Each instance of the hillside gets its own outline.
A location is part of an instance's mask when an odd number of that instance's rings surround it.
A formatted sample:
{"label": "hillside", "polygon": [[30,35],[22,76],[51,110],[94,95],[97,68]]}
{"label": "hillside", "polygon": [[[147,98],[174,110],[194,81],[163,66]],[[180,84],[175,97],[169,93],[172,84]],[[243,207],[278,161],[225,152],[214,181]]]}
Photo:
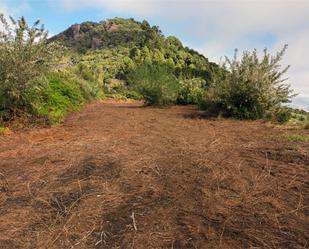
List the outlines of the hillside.
{"label": "hillside", "polygon": [[73,25],[66,30],[51,38],[50,42],[58,42],[68,49],[68,53],[71,57],[73,64],[83,63],[83,67],[91,69],[89,74],[96,74],[92,76],[107,83],[110,79],[126,79],[126,73],[137,64],[142,63],[168,65],[177,77],[186,78],[192,78],[201,77],[203,80],[210,81],[213,75],[221,72],[221,69],[214,63],[209,62],[207,58],[192,49],[183,46],[180,40],[173,36],[165,37],[160,30],[158,26],[150,26],[147,21],[139,22],[132,19],[115,18],[104,21],[98,23],[94,22],[87,22]]}
{"label": "hillside", "polygon": [[[289,121],[295,117],[295,122],[307,127],[308,118],[304,114],[291,116],[293,111],[285,107],[295,95],[293,89],[283,76],[289,68],[281,68],[280,62],[287,48],[286,44],[275,56],[265,50],[263,58],[259,58],[256,51],[245,51],[240,59],[236,55],[231,59],[227,58],[222,66],[212,63],[203,55],[194,50],[184,46],[177,37],[163,35],[158,26],[152,26],[146,21],[139,22],[132,19],[116,18],[98,22],[86,22],[73,25],[59,34],[49,39],[43,25],[39,28],[39,21],[30,26],[23,17],[19,21],[2,19],[4,30],[2,34],[0,65],[0,82],[4,82],[0,89],[0,126],[4,125],[19,117],[34,123],[41,122],[49,124],[62,122],[67,113],[79,110],[86,102],[107,97],[119,99],[128,99],[143,100],[146,105],[166,106],[196,104],[210,116],[221,116],[242,119],[266,119],[282,123]],[[15,28],[12,33],[9,23]]]}
{"label": "hillside", "polygon": [[274,55],[264,51],[263,58],[258,58],[256,50],[243,52],[241,59],[235,55],[232,59],[226,58],[222,66],[212,63],[203,55],[194,50],[184,46],[177,37],[163,35],[158,26],[152,26],[146,21],[139,22],[132,19],[116,18],[98,22],[87,22],[72,25],[68,29],[49,39],[44,26],[39,27],[39,21],[30,26],[23,17],[17,21],[1,17],[0,21],[4,28],[0,40],[0,82],[4,83],[0,87],[0,125],[4,126],[16,118],[21,118],[35,123],[39,120],[46,124],[58,123],[62,121],[67,113],[78,110],[84,103],[97,99],[110,98],[143,100],[145,104],[159,106],[196,104],[210,116],[221,116],[242,119],[266,119],[281,123],[285,123],[294,119],[293,123],[308,127],[308,117],[302,114],[292,115],[294,111],[285,107],[295,95],[290,85],[283,76],[288,71],[279,64],[287,48],[287,44]]}

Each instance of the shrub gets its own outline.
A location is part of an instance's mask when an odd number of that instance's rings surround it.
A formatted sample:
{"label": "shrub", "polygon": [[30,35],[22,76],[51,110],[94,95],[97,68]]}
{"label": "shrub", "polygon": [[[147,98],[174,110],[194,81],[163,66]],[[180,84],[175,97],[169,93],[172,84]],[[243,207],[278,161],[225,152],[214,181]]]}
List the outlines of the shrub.
{"label": "shrub", "polygon": [[289,121],[292,117],[292,113],[290,109],[288,108],[283,108],[285,107],[281,108],[276,112],[273,115],[273,116],[278,123],[285,123]]}
{"label": "shrub", "polygon": [[40,91],[35,99],[33,109],[35,113],[39,116],[45,117],[52,123],[57,123],[61,121],[67,112],[72,111],[78,110],[80,106],[85,100],[82,94],[82,91],[78,84],[71,79],[66,75],[62,73],[51,73],[45,78],[40,79],[46,82],[46,87]]}
{"label": "shrub", "polygon": [[128,89],[124,91],[123,94],[126,98],[136,100],[142,100],[143,98],[143,96],[136,91],[134,90]]}
{"label": "shrub", "polygon": [[133,71],[128,74],[128,81],[130,85],[136,89],[136,91],[142,95],[147,105],[152,105],[163,106],[172,104],[176,102],[178,91],[178,83],[177,79],[167,66],[163,65],[140,65]]}
{"label": "shrub", "polygon": [[297,125],[305,128],[307,123],[309,122],[309,113],[304,110],[299,109],[289,108],[291,113],[291,117],[289,121],[289,124],[292,125]]}
{"label": "shrub", "polygon": [[220,116],[222,115],[225,108],[223,103],[221,98],[220,100],[220,95],[215,88],[209,88],[204,94],[204,95],[201,102],[199,104],[200,109],[201,109],[205,110],[208,115],[211,116]]}
{"label": "shrub", "polygon": [[44,117],[51,123],[58,123],[62,121],[65,115],[69,112],[76,111],[80,108],[82,104],[89,100],[102,97],[103,92],[99,91],[93,91],[93,83],[80,80],[76,76],[69,73],[61,72],[55,72],[49,73],[46,77],[38,79],[44,87],[40,88],[37,92],[31,94],[34,96],[29,96],[33,101],[33,111],[37,116]]}
{"label": "shrub", "polygon": [[77,74],[83,79],[89,81],[95,81],[93,74],[93,73],[89,67],[86,63],[79,63],[77,67]]}
{"label": "shrub", "polygon": [[286,50],[286,46],[274,56],[271,56],[265,48],[263,58],[259,60],[256,49],[252,53],[245,51],[241,60],[237,60],[237,50],[232,60],[227,58],[224,67],[228,72],[222,80],[215,81],[212,86],[212,96],[206,95],[204,101],[201,105],[208,111],[214,110],[218,112],[220,110],[224,115],[241,119],[255,119],[264,118],[270,115],[274,118],[278,115],[279,120],[286,120],[289,114],[283,110],[282,104],[290,102],[290,98],[294,96],[290,87],[282,77],[289,67],[289,66],[281,70],[279,63]]}
{"label": "shrub", "polygon": [[16,22],[13,18],[10,18],[10,23],[1,13],[0,18],[0,23],[3,28],[0,32],[0,111],[8,118],[15,115],[20,112],[27,112],[31,107],[31,100],[29,97],[29,93],[37,89],[41,85],[37,85],[35,79],[40,77],[48,71],[54,61],[55,55],[57,48],[55,44],[47,44],[47,33],[44,29],[43,26],[39,27],[39,21],[36,21],[32,27],[29,27],[26,21],[23,17]]}
{"label": "shrub", "polygon": [[177,103],[180,104],[196,104],[201,102],[204,92],[204,90],[205,80],[204,80],[200,78],[193,78],[191,79],[184,79],[180,80],[179,85],[179,90],[177,99]]}

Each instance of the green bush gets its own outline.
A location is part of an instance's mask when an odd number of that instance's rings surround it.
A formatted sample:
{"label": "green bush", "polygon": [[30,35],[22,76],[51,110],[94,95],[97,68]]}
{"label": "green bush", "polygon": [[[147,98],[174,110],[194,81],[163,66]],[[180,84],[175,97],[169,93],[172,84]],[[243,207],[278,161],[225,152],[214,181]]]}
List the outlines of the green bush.
{"label": "green bush", "polygon": [[292,113],[290,109],[288,108],[283,108],[285,107],[281,108],[276,112],[273,115],[273,116],[278,123],[285,123],[289,121],[292,117]]}
{"label": "green bush", "polygon": [[93,73],[89,67],[90,66],[85,63],[79,63],[77,67],[77,74],[83,79],[89,81],[95,81],[95,79]]}
{"label": "green bush", "polygon": [[64,118],[65,114],[69,112],[78,110],[79,108],[86,100],[82,92],[83,92],[79,84],[67,75],[63,73],[51,73],[44,79],[40,79],[45,82],[45,87],[38,92],[36,98],[35,96],[31,96],[34,102],[33,106],[33,110],[34,114],[47,118],[51,123],[56,123],[60,122]]}
{"label": "green bush", "polygon": [[219,116],[223,115],[226,116],[226,113],[222,113],[225,109],[224,103],[220,97],[220,95],[215,88],[210,88],[206,91],[205,92],[201,102],[199,104],[199,108],[206,111],[207,115],[212,116]]}
{"label": "green bush", "polygon": [[197,104],[201,102],[204,92],[204,90],[205,80],[204,80],[200,78],[193,78],[191,79],[184,79],[180,80],[179,85],[179,89],[178,93],[177,102],[179,104]]}
{"label": "green bush", "polygon": [[212,86],[212,96],[207,95],[201,104],[208,112],[212,111],[221,112],[223,115],[240,119],[256,119],[269,117],[276,118],[280,121],[287,121],[289,115],[284,109],[282,104],[290,102],[290,98],[294,96],[290,87],[282,77],[289,67],[287,67],[281,70],[279,63],[287,47],[286,45],[283,49],[274,56],[272,56],[264,49],[264,56],[260,60],[255,49],[252,53],[245,51],[241,59],[238,61],[236,51],[233,60],[227,58],[224,66],[227,72],[223,79],[219,80],[215,80]]}
{"label": "green bush", "polygon": [[134,90],[128,89],[124,91],[123,94],[126,98],[136,100],[142,100],[143,98],[143,96],[141,94]]}
{"label": "green bush", "polygon": [[130,86],[134,87],[138,93],[142,95],[144,99],[146,104],[151,105],[155,105],[160,106],[169,105],[175,103],[177,98],[179,84],[177,79],[167,66],[163,65],[147,65],[144,64],[139,66],[133,71],[128,74],[128,79]]}
{"label": "green bush", "polygon": [[32,93],[28,96],[32,101],[32,109],[34,114],[40,117],[45,117],[49,122],[54,123],[58,123],[62,121],[65,115],[69,112],[76,111],[80,108],[82,104],[89,100],[101,98],[104,96],[103,92],[94,83],[90,82],[84,81],[78,78],[73,74],[66,72],[54,72],[49,74],[45,77],[40,79],[42,87],[37,91]]}
{"label": "green bush", "polygon": [[26,21],[23,17],[17,21],[10,17],[10,23],[1,13],[0,18],[0,25],[3,29],[0,29],[0,113],[2,113],[2,119],[9,119],[18,114],[28,112],[31,107],[32,101],[29,97],[29,93],[37,90],[40,86],[35,79],[43,76],[50,68],[57,57],[57,46],[52,43],[47,44],[47,33],[43,27],[39,27],[39,21],[35,22],[33,26],[29,27]]}
{"label": "green bush", "polygon": [[305,127],[307,125],[305,124],[309,122],[309,113],[303,110],[299,109],[290,108],[291,113],[291,117],[288,123],[291,125],[297,125]]}

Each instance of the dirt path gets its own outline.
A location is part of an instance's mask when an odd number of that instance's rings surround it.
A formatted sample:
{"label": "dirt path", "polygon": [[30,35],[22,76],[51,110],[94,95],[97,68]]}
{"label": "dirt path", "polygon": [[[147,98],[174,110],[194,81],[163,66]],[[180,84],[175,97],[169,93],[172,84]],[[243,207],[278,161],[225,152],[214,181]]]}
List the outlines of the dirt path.
{"label": "dirt path", "polygon": [[305,248],[309,245],[306,220],[308,213],[309,145],[305,142],[293,143],[284,139],[284,134],[294,131],[281,130],[267,123],[202,119],[194,107],[175,107],[166,109],[144,108],[138,103],[115,103],[107,101],[88,105],[83,112],[72,114],[62,126],[46,129],[37,129],[0,137],[0,249],[37,248],[108,248],[232,248]]}

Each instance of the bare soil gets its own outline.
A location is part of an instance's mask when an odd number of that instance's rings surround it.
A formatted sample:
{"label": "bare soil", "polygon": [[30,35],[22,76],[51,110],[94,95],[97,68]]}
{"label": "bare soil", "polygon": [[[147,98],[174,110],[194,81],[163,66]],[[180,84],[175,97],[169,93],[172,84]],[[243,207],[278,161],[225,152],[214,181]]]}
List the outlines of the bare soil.
{"label": "bare soil", "polygon": [[207,248],[308,248],[308,242],[309,142],[289,142],[285,135],[292,133],[308,133],[308,131],[292,130],[259,121],[254,122],[219,119],[207,119],[194,107],[174,107],[162,109],[146,107],[137,102],[128,103],[111,101],[105,101],[87,105],[82,112],[71,114],[61,126],[49,128],[31,129],[0,137],[0,249],[46,248],[50,249],[83,248],[107,249],[118,248],[172,248],[176,249]]}

